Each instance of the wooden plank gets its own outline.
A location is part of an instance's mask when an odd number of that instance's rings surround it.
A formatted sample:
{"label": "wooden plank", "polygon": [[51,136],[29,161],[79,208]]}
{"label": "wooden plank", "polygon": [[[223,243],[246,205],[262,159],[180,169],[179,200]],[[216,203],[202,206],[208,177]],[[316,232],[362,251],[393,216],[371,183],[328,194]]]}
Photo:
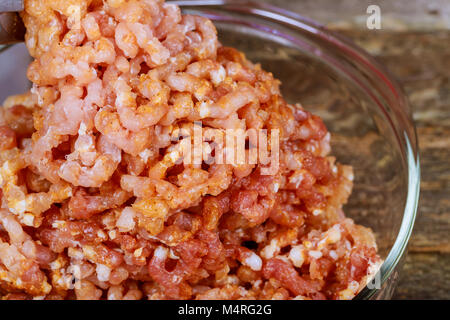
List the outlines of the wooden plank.
{"label": "wooden plank", "polygon": [[402,273],[401,272],[399,283],[394,295],[394,299],[450,299],[450,254],[438,254],[410,253],[407,257]]}

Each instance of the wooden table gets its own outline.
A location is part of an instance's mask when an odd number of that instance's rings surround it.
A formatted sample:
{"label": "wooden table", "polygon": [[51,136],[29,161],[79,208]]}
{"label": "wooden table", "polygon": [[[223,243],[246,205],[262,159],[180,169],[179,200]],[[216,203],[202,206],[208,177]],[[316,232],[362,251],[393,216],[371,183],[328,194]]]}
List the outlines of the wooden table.
{"label": "wooden table", "polygon": [[[337,29],[368,51],[387,67],[402,84],[409,97],[414,114],[420,144],[422,177],[420,206],[414,232],[410,242],[409,251],[394,298],[399,299],[450,299],[450,103],[450,20],[448,16],[450,9],[450,3],[445,0],[422,1],[398,0],[394,1],[374,0],[344,0],[340,1],[316,0],[291,1],[286,0],[266,0],[273,4],[293,10],[316,19],[333,29]],[[366,8],[370,4],[378,4],[382,11],[382,30],[368,30],[365,25]]]}

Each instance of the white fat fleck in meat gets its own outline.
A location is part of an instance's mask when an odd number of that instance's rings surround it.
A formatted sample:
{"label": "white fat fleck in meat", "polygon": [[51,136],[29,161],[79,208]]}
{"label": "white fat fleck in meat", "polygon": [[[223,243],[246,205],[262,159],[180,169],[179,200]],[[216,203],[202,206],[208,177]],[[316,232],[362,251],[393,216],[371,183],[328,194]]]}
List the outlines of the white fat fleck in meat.
{"label": "white fat fleck in meat", "polygon": [[199,114],[201,118],[205,118],[206,117],[210,114],[210,110],[209,105],[207,102],[201,102],[199,106]]}
{"label": "white fat fleck in meat", "polygon": [[225,278],[225,282],[226,284],[237,285],[240,283],[240,279],[235,275],[230,275]]}
{"label": "white fat fleck in meat", "polygon": [[154,252],[154,256],[160,260],[165,260],[167,258],[168,252],[168,251],[165,247],[159,246]]}
{"label": "white fat fleck in meat", "polygon": [[262,259],[256,254],[252,252],[252,253],[245,258],[243,262],[243,264],[249,267],[254,271],[260,271],[262,268]]}
{"label": "white fat fleck in meat", "polygon": [[179,159],[181,155],[180,154],[177,150],[173,150],[175,151],[170,152],[169,156],[170,160],[174,163]]}
{"label": "white fat fleck in meat", "polygon": [[211,73],[211,79],[212,83],[216,86],[223,82],[225,80],[226,76],[226,72],[222,65],[217,70],[213,70]]}
{"label": "white fat fleck in meat", "polygon": [[264,110],[261,109],[257,111],[257,115],[264,120],[268,118],[269,114]]}
{"label": "white fat fleck in meat", "polygon": [[292,247],[289,253],[289,258],[295,267],[300,267],[303,265],[305,258],[305,254],[303,246],[300,245]]}
{"label": "white fat fleck in meat", "polygon": [[329,231],[328,238],[330,242],[330,243],[334,243],[338,242],[341,238],[341,231],[338,225],[335,225],[337,226],[333,226]]}
{"label": "white fat fleck in meat", "polygon": [[303,241],[303,243],[304,247],[308,249],[312,248],[313,245],[311,241]]}
{"label": "white fat fleck in meat", "polygon": [[169,252],[169,258],[174,260],[178,260],[180,259],[179,256],[178,257],[172,249],[170,249]]}
{"label": "white fat fleck in meat", "polygon": [[369,265],[367,270],[367,274],[369,277],[369,278],[375,275],[378,271],[381,265],[382,265],[382,261],[374,261],[376,262],[369,261]]}
{"label": "white fat fleck in meat", "polygon": [[354,292],[356,292],[357,291],[359,287],[359,283],[357,281],[353,281],[349,284],[348,288]]}
{"label": "white fat fleck in meat", "polygon": [[351,300],[355,295],[355,294],[352,290],[347,288],[347,289],[342,290],[338,292],[338,296],[340,300]]}
{"label": "white fat fleck in meat", "polygon": [[65,225],[65,221],[61,220],[57,220],[52,223],[52,228],[58,229],[59,228],[63,228]]}
{"label": "white fat fleck in meat", "polygon": [[253,283],[253,287],[257,289],[260,288],[260,287],[262,284],[263,283],[262,280],[257,280]]}
{"label": "white fat fleck in meat", "polygon": [[139,153],[139,157],[145,162],[147,162],[149,158],[153,155],[153,153],[150,149],[147,149],[143,150],[143,151]]}
{"label": "white fat fleck in meat", "polygon": [[26,214],[24,215],[22,220],[25,225],[30,226],[34,226],[34,221],[35,217],[31,214]]}
{"label": "white fat fleck in meat", "polygon": [[276,258],[277,259],[281,260],[287,263],[287,264],[291,264],[291,262],[288,256],[286,255],[277,255]]}
{"label": "white fat fleck in meat", "polygon": [[265,234],[261,232],[257,232],[255,235],[255,242],[260,243],[264,241],[265,239]]}
{"label": "white fat fleck in meat", "polygon": [[241,228],[239,228],[235,230],[235,234],[239,236],[239,237],[243,237],[245,233],[244,234],[244,230]]}
{"label": "white fat fleck in meat", "polygon": [[50,263],[50,266],[51,270],[57,270],[61,268],[62,266],[60,261],[59,260],[59,259],[56,260]]}
{"label": "white fat fleck in meat", "polygon": [[356,270],[355,266],[352,265],[350,269],[351,275],[353,276]]}
{"label": "white fat fleck in meat", "polygon": [[275,183],[273,186],[273,190],[275,193],[278,192],[279,188],[279,183]]}
{"label": "white fat fleck in meat", "polygon": [[328,245],[337,243],[341,238],[341,231],[339,227],[339,225],[335,225],[332,227],[324,233],[324,237],[318,243],[318,249],[320,250],[324,248],[324,247]]}
{"label": "white fat fleck in meat", "polygon": [[313,258],[316,259],[320,259],[322,256],[323,255],[322,252],[314,250],[310,250],[312,251],[309,251],[309,255]]}
{"label": "white fat fleck in meat", "polygon": [[143,250],[142,246],[141,248],[136,249],[133,254],[136,258],[140,257],[142,254]]}
{"label": "white fat fleck in meat", "polygon": [[278,253],[280,249],[276,240],[277,239],[272,239],[270,243],[262,249],[261,254],[262,257],[266,259],[270,259],[272,258]]}
{"label": "white fat fleck in meat", "polygon": [[312,210],[314,211],[312,212],[314,216],[317,216],[323,213],[323,210],[319,209],[314,209],[316,210]]}
{"label": "white fat fleck in meat", "polygon": [[300,295],[297,296],[292,299],[293,300],[307,300],[307,297]]}
{"label": "white fat fleck in meat", "polygon": [[101,230],[100,230],[97,232],[97,236],[102,239],[105,240],[107,240],[107,237],[105,233]]}
{"label": "white fat fleck in meat", "polygon": [[24,213],[25,212],[27,207],[27,203],[26,200],[23,200],[16,202],[15,207],[16,211],[20,213]]}
{"label": "white fat fleck in meat", "polygon": [[117,232],[116,230],[112,230],[108,232],[109,237],[112,241],[113,240],[117,237]]}
{"label": "white fat fleck in meat", "polygon": [[81,135],[85,135],[87,132],[87,128],[84,122],[82,122],[79,127],[78,134]]}
{"label": "white fat fleck in meat", "polygon": [[122,211],[119,218],[116,223],[116,225],[119,229],[119,231],[123,232],[127,232],[133,230],[135,226],[135,223],[134,218],[136,215],[136,213],[133,208],[129,207],[125,207]]}
{"label": "white fat fleck in meat", "polygon": [[350,251],[352,247],[350,242],[347,240],[345,242],[346,249],[349,251]]}
{"label": "white fat fleck in meat", "polygon": [[97,277],[99,281],[109,281],[111,270],[110,268],[105,265],[101,264],[97,264],[96,269]]}
{"label": "white fat fleck in meat", "polygon": [[108,291],[108,300],[120,300],[121,297],[120,294],[119,294],[115,292],[109,293]]}
{"label": "white fat fleck in meat", "polygon": [[338,258],[338,256],[336,252],[337,251],[332,250],[329,252],[330,257],[335,260],[339,259]]}
{"label": "white fat fleck in meat", "polygon": [[84,255],[82,250],[70,247],[68,249],[68,256],[75,259],[79,260],[83,260],[84,259]]}

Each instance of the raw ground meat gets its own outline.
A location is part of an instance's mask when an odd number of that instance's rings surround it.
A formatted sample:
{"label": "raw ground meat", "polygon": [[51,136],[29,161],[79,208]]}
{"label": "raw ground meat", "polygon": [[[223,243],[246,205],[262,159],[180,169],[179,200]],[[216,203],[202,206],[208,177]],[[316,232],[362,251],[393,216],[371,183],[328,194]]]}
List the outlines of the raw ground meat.
{"label": "raw ground meat", "polygon": [[[220,45],[214,25],[207,18],[181,14],[178,6],[159,0],[26,0],[22,17],[27,28],[26,45],[34,60],[27,71],[33,86],[30,92],[6,100],[0,113],[0,296],[4,299],[352,299],[365,284],[380,262],[372,232],[345,217],[342,208],[351,192],[353,176],[352,167],[338,164],[330,154],[329,134],[321,119],[300,106],[287,104],[279,93],[280,82],[258,65],[249,62],[240,51]],[[210,134],[220,134],[230,129],[279,131],[279,167],[270,175],[263,175],[264,164],[179,163],[181,141],[191,138],[198,120]],[[172,139],[181,131],[188,134],[181,140]],[[213,142],[206,137],[202,142],[209,145]]]}

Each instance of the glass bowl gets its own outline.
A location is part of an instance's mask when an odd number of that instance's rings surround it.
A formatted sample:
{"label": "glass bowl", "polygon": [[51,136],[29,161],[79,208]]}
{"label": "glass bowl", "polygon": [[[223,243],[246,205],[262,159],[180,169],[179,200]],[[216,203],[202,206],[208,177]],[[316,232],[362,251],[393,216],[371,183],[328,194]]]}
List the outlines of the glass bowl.
{"label": "glass bowl", "polygon": [[[412,231],[416,214],[419,194],[420,171],[417,139],[407,100],[401,88],[388,72],[366,53],[353,44],[316,23],[306,18],[285,10],[264,4],[243,1],[219,0],[215,1],[171,1],[180,5],[185,13],[203,15],[213,20],[219,32],[219,38],[224,45],[235,47],[244,52],[250,60],[259,63],[281,80],[284,97],[291,103],[299,102],[306,108],[322,117],[331,133],[333,153],[341,163],[353,165],[355,174],[354,191],[343,211],[358,223],[372,228],[376,235],[380,254],[384,261],[379,271],[355,299],[390,299],[397,282],[401,263],[406,254],[407,244]],[[29,60],[24,45],[20,43],[0,53],[0,102],[9,95],[24,92],[27,86],[25,73]]]}
{"label": "glass bowl", "polygon": [[420,168],[416,133],[406,97],[399,85],[373,58],[350,42],[313,21],[294,13],[262,3],[230,0],[212,1],[173,1],[181,6],[184,12],[206,16],[215,22],[222,44],[244,51],[249,59],[262,65],[264,69],[272,72],[282,83],[282,93],[289,103],[299,102],[307,109],[321,116],[331,133],[333,153],[341,163],[353,165],[355,174],[354,191],[343,211],[358,223],[370,227],[376,235],[380,254],[384,261],[379,271],[355,299],[390,299],[397,283],[399,271],[414,224],[419,196]]}

